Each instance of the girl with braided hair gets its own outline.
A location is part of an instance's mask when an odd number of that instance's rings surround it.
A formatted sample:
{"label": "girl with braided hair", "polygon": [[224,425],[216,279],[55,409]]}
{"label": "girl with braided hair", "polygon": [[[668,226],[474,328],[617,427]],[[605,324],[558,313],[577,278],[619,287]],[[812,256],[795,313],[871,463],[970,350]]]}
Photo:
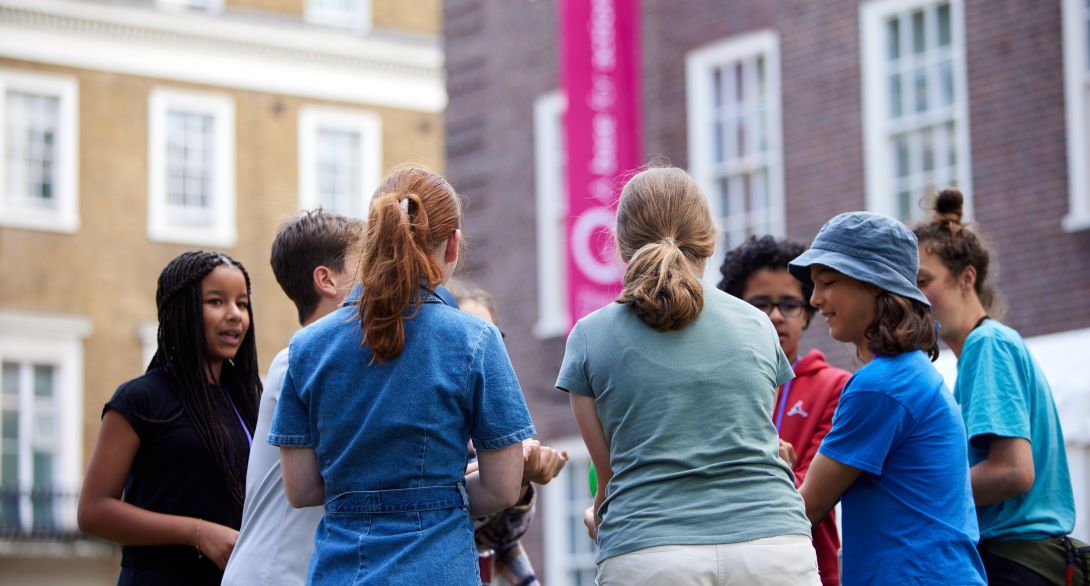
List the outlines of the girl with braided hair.
{"label": "girl with braided hair", "polygon": [[[324,505],[307,584],[417,584],[480,585],[472,519],[507,509],[519,500],[523,468],[522,442],[535,433],[517,380],[497,327],[448,305],[435,290],[451,276],[460,253],[462,212],[458,196],[446,180],[426,169],[412,166],[396,169],[379,185],[370,208],[360,270],[361,280],[341,309],[302,329],[289,345],[289,364],[267,441],[279,446],[285,493],[293,507]],[[469,438],[478,449],[479,471],[465,476]]]}
{"label": "girl with braided hair", "polygon": [[123,544],[122,569],[117,584],[219,584],[240,526],[246,466],[260,391],[248,274],[239,262],[221,253],[198,251],[178,255],[159,275],[156,297],[159,324],[158,347],[145,374],[121,385],[104,407],[102,425],[87,470],[79,503],[78,520],[81,531]]}

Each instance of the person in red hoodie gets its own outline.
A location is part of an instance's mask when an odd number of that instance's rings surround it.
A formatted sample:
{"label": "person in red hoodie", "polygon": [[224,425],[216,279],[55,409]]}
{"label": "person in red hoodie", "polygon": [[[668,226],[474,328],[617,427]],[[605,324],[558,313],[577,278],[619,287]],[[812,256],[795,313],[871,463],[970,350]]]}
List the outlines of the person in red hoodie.
{"label": "person in red hoodie", "polygon": [[[720,269],[722,276],[718,288],[753,305],[767,313],[775,326],[783,352],[792,363],[796,378],[778,388],[773,416],[781,439],[781,452],[792,465],[797,487],[801,484],[823,439],[830,429],[841,392],[851,374],[829,365],[821,351],[814,349],[800,357],[798,347],[801,334],[808,326],[816,310],[807,301],[812,293],[787,271],[788,262],[806,250],[806,245],[788,240],[778,240],[770,236],[752,237],[728,253]],[[814,529],[813,536],[821,580],[824,586],[838,586],[840,582],[838,558],[840,543],[834,515],[829,515]]]}

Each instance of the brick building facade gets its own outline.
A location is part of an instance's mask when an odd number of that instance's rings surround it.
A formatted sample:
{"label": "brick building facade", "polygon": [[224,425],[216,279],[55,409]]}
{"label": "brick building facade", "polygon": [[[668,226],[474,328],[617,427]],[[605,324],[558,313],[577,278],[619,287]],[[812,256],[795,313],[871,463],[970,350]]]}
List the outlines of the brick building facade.
{"label": "brick building facade", "polygon": [[[833,0],[825,2],[732,0],[642,1],[644,151],[648,158],[659,155],[692,172],[706,191],[728,240],[767,232],[809,241],[826,220],[843,210],[872,209],[910,220],[923,216],[918,202],[930,189],[956,183],[968,196],[970,216],[991,244],[1001,271],[998,285],[1009,306],[1005,321],[1032,339],[1090,340],[1090,200],[1087,190],[1090,83],[1087,3],[1083,0],[989,2],[985,0]],[[563,288],[561,223],[550,217],[564,196],[559,178],[564,164],[559,122],[564,100],[559,88],[556,1],[498,2],[447,0],[443,13],[447,64],[446,156],[448,177],[467,198],[466,232],[472,246],[466,268],[471,277],[494,292],[511,355],[543,438],[577,450],[581,444],[564,395],[552,388],[563,352],[565,328],[557,326],[555,288]],[[582,460],[545,492],[537,526],[528,541],[549,584],[585,584],[593,564],[577,515],[587,501]],[[819,319],[801,344],[823,348],[839,366],[857,369],[848,350],[829,339]],[[1061,375],[1090,357],[1085,345],[1070,347],[1071,360],[1050,367]],[[1060,397],[1060,405],[1084,409],[1089,387],[1065,389],[1084,398]],[[1077,496],[1085,502],[1086,470],[1072,457]],[[1069,450],[1074,440],[1085,446],[1086,429],[1068,429]],[[737,132],[738,144],[715,138]],[[1085,512],[1080,511],[1080,531],[1086,532]]]}
{"label": "brick building facade", "polygon": [[3,364],[0,431],[0,582],[21,584],[114,583],[119,569],[115,548],[80,538],[75,529],[75,496],[98,431],[102,406],[120,383],[142,372],[155,346],[155,284],[166,262],[184,250],[203,248],[228,252],[248,267],[252,280],[259,362],[263,371],[298,326],[295,308],[280,290],[269,266],[269,251],[278,223],[301,208],[321,207],[360,216],[384,171],[403,161],[417,161],[441,171],[444,167],[442,114],[446,101],[439,42],[440,0],[354,0],[349,2],[316,0],[0,0],[0,281],[0,360]]}

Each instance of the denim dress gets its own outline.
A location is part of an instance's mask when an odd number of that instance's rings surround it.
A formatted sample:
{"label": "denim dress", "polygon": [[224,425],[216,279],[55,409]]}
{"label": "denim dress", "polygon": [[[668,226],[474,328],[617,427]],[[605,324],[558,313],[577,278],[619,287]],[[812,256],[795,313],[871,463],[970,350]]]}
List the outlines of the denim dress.
{"label": "denim dress", "polygon": [[326,495],[324,516],[315,533],[315,550],[308,573],[309,584],[474,584],[481,584],[464,477],[467,439],[472,439],[478,450],[494,450],[514,444],[535,435],[520,387],[496,327],[450,306],[430,290],[422,290],[419,311],[404,321],[406,342],[400,356],[382,363],[375,362],[369,348],[361,346],[362,334],[357,314],[360,291],[358,285],[341,309],[304,328],[291,339],[288,371],[268,438],[270,445],[314,448]]}

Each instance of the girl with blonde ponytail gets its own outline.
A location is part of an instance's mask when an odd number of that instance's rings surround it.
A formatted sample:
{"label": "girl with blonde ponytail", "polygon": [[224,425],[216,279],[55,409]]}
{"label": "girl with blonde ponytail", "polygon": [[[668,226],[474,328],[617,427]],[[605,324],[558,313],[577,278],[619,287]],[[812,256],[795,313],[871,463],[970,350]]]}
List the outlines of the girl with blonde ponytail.
{"label": "girl with blonde ponytail", "polygon": [[[521,441],[536,434],[497,327],[446,304],[434,290],[450,277],[459,256],[461,209],[457,194],[445,179],[422,167],[412,166],[395,169],[378,188],[372,203],[361,258],[361,283],[348,297],[343,308],[301,330],[292,339],[286,376],[268,440],[281,448],[281,464],[287,498],[295,507],[323,505],[326,513],[316,532],[316,545],[307,584],[480,584],[470,516],[488,515],[513,506],[520,494],[523,456]],[[479,472],[464,477],[467,442],[472,439],[478,452]]]}
{"label": "girl with blonde ponytail", "polygon": [[627,265],[618,301],[580,319],[570,334],[556,387],[569,393],[574,415],[595,466],[599,488],[593,508],[587,510],[586,524],[599,545],[597,583],[604,586],[674,583],[820,584],[808,520],[787,463],[778,456],[779,439],[771,418],[776,387],[794,376],[767,315],[747,303],[700,282],[704,265],[715,249],[716,230],[703,193],[684,170],[668,168],[649,168],[630,179],[622,191],[616,218],[616,246]]}

